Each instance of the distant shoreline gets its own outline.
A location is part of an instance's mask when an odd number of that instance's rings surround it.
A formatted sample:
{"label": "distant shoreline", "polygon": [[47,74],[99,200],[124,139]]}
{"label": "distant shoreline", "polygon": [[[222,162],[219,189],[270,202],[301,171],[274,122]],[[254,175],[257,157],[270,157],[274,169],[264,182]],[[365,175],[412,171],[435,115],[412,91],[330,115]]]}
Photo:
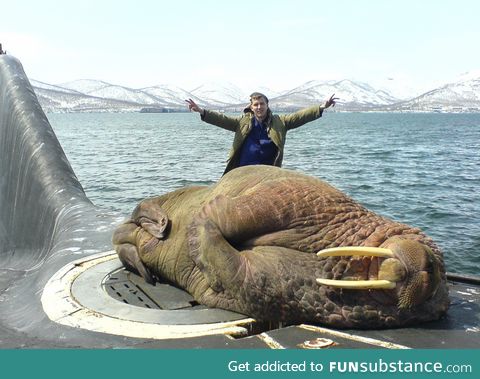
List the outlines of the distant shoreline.
{"label": "distant shoreline", "polygon": [[[66,109],[58,110],[43,110],[48,114],[64,114],[105,113],[125,113],[160,114],[183,113],[192,113],[188,110],[178,109],[148,108],[144,108],[140,109],[127,110],[115,109],[106,109],[64,110]],[[480,109],[478,110],[457,110],[453,111],[447,110],[443,111],[423,110],[329,110],[328,113],[362,113],[369,114],[367,113],[376,114],[380,113],[391,114],[480,114]],[[302,108],[290,109],[277,109],[273,108],[272,110],[277,113],[291,113]],[[240,113],[240,110],[235,110],[211,109],[221,113],[236,114]]]}

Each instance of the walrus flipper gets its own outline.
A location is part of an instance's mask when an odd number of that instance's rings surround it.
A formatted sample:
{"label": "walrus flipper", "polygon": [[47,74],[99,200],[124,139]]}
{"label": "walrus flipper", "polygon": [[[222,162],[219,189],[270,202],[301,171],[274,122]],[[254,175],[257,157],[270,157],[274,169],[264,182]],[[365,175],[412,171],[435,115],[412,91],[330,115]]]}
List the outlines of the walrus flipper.
{"label": "walrus flipper", "polygon": [[120,260],[124,266],[127,270],[139,274],[148,284],[154,284],[155,280],[153,276],[148,269],[141,260],[138,254],[138,251],[135,245],[127,244],[122,244],[117,247],[117,253]]}
{"label": "walrus flipper", "polygon": [[189,228],[188,237],[189,252],[197,267],[201,270],[210,286],[215,292],[222,292],[225,288],[225,281],[223,279],[225,275],[232,277],[232,273],[236,273],[241,263],[241,259],[238,251],[227,242],[216,224],[206,216],[205,212],[201,212],[194,219]]}
{"label": "walrus flipper", "polygon": [[135,223],[140,226],[144,229],[154,237],[158,239],[166,239],[168,232],[169,220],[166,213],[159,205],[152,201],[142,201],[137,207],[134,211],[134,215]]}
{"label": "walrus flipper", "polygon": [[214,222],[226,240],[235,245],[240,244],[259,236],[282,230],[291,220],[291,214],[290,209],[283,207],[279,209],[277,204],[266,196],[254,196],[244,195],[240,196],[230,197],[223,195],[217,195],[215,198],[204,205],[201,211],[204,215]]}
{"label": "walrus flipper", "polygon": [[[142,276],[146,282],[151,284],[155,283],[155,278],[142,260],[139,250],[140,245],[144,254],[156,245],[158,241],[166,238],[168,234],[169,220],[166,214],[161,207],[149,200],[145,200],[138,205],[132,214],[132,218],[126,221],[115,230],[112,240],[114,246],[120,260],[126,269]],[[139,240],[144,242],[139,244]]]}

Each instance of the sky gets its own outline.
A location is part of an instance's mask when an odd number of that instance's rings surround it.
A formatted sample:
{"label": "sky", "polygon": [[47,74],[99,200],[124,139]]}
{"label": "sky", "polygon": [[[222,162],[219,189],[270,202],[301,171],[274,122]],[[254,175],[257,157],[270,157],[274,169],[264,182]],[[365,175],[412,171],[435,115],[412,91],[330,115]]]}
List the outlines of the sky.
{"label": "sky", "polygon": [[240,1],[214,0],[191,1],[101,0],[44,0],[40,1],[0,0],[0,41],[7,52],[20,60],[29,78],[52,84],[58,84],[79,79],[95,79],[134,88],[139,88],[162,84],[172,84],[190,91],[203,83],[230,82],[247,91],[266,87],[276,91],[290,89],[311,80],[333,80],[350,79],[366,82],[378,88],[391,88],[398,92],[427,90],[454,80],[464,72],[474,72],[480,70],[480,2],[476,0],[383,0],[273,0]]}

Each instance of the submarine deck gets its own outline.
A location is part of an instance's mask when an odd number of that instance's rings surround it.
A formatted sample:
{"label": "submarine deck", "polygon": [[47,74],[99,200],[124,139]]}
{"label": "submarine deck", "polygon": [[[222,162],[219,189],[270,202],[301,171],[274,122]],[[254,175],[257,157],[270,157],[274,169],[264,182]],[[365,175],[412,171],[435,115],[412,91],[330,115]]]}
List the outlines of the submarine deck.
{"label": "submarine deck", "polygon": [[[452,303],[447,316],[441,320],[409,328],[385,330],[338,330],[310,325],[263,325],[241,315],[219,310],[206,309],[196,304],[185,294],[169,288],[158,294],[158,288],[151,288],[140,283],[138,279],[121,272],[118,262],[110,253],[112,231],[124,217],[100,210],[88,199],[50,125],[18,60],[10,56],[0,54],[0,349],[108,348],[173,349],[177,348],[234,349],[305,348],[442,348],[467,349],[479,347],[480,319],[480,279],[452,275],[449,284]],[[125,293],[116,290],[114,282],[132,286]],[[134,292],[146,294],[140,296],[149,307],[132,304],[132,300],[141,302]]]}

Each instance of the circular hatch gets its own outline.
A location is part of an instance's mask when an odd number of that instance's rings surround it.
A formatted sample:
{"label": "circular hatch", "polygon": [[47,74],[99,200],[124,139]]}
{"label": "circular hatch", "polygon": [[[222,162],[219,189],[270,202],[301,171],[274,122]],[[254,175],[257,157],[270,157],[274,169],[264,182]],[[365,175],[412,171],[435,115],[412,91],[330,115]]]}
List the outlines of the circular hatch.
{"label": "circular hatch", "polygon": [[243,315],[225,310],[208,308],[199,304],[186,292],[167,283],[148,284],[140,277],[125,270],[113,250],[74,261],[61,268],[47,283],[41,297],[43,309],[51,320],[61,324],[95,331],[132,337],[162,339],[183,338],[214,334],[223,334],[239,337],[248,335],[256,320]]}

